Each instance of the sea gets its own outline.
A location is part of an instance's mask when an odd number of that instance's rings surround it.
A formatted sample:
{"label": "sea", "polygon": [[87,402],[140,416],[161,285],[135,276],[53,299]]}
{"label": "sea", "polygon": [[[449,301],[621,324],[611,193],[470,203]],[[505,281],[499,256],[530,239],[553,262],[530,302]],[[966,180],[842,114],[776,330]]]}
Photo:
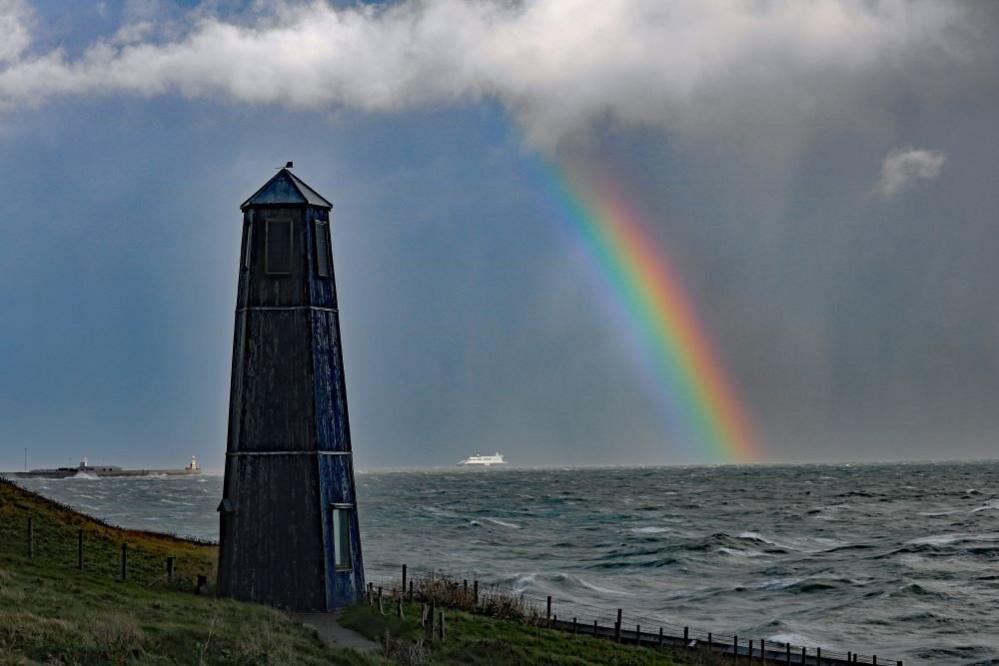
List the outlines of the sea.
{"label": "sea", "polygon": [[[866,654],[913,663],[954,664],[999,663],[999,462],[828,465],[483,469],[359,472],[357,478],[364,561],[369,579],[388,581],[404,562],[414,572],[431,570],[499,586],[539,599],[552,595],[555,614],[612,622],[618,607],[626,618],[655,631],[656,623]],[[216,540],[222,477],[204,475],[196,477],[24,479],[19,484],[114,524]]]}

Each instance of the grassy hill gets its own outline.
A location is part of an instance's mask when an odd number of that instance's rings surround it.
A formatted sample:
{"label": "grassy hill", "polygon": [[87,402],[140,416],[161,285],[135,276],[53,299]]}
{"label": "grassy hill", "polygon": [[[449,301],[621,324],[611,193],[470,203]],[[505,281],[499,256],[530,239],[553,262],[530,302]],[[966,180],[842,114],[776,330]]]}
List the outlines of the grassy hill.
{"label": "grassy hill", "polygon": [[[566,634],[519,621],[449,610],[446,641],[426,637],[415,619],[420,607],[410,605],[406,621],[379,613],[376,608],[362,604],[347,610],[342,623],[385,644],[383,654],[364,654],[325,645],[314,631],[273,608],[214,597],[211,590],[218,547],[161,534],[112,527],[0,479],[0,664],[494,664],[681,664],[688,656]],[[128,544],[128,577],[121,580],[121,543]],[[176,559],[174,582],[167,583],[165,561],[168,556]],[[83,530],[84,568],[78,569],[78,537]],[[28,558],[28,518],[33,523],[33,557]],[[198,575],[206,576],[209,585],[199,594],[194,593]]]}
{"label": "grassy hill", "polygon": [[[203,595],[194,593],[196,576],[200,574],[213,581],[217,547],[155,533],[111,527],[0,479],[0,664],[125,664],[375,664],[383,660],[325,646],[313,630],[270,608],[212,597],[208,588]],[[121,581],[120,560],[122,542],[128,544],[128,581]],[[174,584],[166,584],[165,557],[176,557]],[[34,558],[27,558],[28,517],[34,524]],[[84,570],[77,570],[78,534],[84,532]]]}

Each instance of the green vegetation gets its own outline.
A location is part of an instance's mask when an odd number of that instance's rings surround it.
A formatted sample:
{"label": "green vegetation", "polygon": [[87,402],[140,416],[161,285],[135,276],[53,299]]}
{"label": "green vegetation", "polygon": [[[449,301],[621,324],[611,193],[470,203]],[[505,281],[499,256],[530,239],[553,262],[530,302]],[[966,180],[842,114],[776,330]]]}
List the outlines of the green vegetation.
{"label": "green vegetation", "polygon": [[[420,582],[420,592],[446,609],[446,640],[429,637],[419,623],[421,604],[405,605],[406,620],[363,603],[346,610],[340,623],[384,644],[380,656],[326,646],[314,631],[272,608],[216,598],[211,593],[217,552],[216,546],[148,532],[114,528],[0,479],[0,664],[352,664],[635,664],[718,663],[711,656],[654,650],[542,628],[517,599],[484,593],[475,613],[469,592],[455,582],[443,579]],[[128,543],[128,581],[121,581],[121,543]],[[84,532],[84,570],[77,570],[78,530]],[[168,556],[176,558],[174,582],[166,582],[165,560]],[[28,517],[33,518],[34,554],[27,558]],[[209,581],[200,595],[194,592],[199,574]]]}
{"label": "green vegetation", "polygon": [[[203,574],[212,582],[216,547],[158,534],[111,527],[0,480],[0,664],[380,664],[385,660],[325,646],[313,630],[268,607],[214,598],[210,593],[194,594],[196,575]],[[171,587],[165,583],[165,557],[176,556],[177,579]],[[77,530],[84,529],[85,570],[77,570]],[[128,543],[128,582],[120,581],[120,544]],[[27,517],[34,522],[34,558],[27,558]]]}
{"label": "green vegetation", "polygon": [[419,623],[421,604],[406,604],[404,612],[406,621],[389,614],[381,615],[376,606],[360,604],[346,610],[340,623],[369,637],[386,643],[386,653],[400,663],[455,664],[507,664],[600,665],[611,664],[646,665],[663,665],[697,662],[677,660],[673,653],[641,647],[616,644],[608,640],[579,635],[575,636],[520,620],[494,618],[456,610],[445,610],[445,641],[427,637]]}

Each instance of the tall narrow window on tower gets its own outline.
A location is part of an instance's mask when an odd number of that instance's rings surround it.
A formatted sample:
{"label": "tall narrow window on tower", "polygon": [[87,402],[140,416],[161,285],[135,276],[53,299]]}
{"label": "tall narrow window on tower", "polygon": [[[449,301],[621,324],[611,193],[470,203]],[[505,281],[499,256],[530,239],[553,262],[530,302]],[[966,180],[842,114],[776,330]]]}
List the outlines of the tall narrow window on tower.
{"label": "tall narrow window on tower", "polygon": [[246,216],[250,218],[246,223],[246,228],[243,241],[243,269],[248,270],[251,266],[252,237],[253,227],[252,216]]}
{"label": "tall narrow window on tower", "polygon": [[265,272],[270,275],[286,275],[290,273],[292,257],[292,239],[293,227],[290,219],[270,219],[266,221],[265,258]]}
{"label": "tall narrow window on tower", "polygon": [[329,235],[329,226],[327,222],[316,219],[314,226],[317,275],[321,277],[329,277],[331,263]]}
{"label": "tall narrow window on tower", "polygon": [[350,533],[350,513],[352,509],[347,506],[335,506],[332,510],[334,553],[335,568],[339,570],[347,570],[352,569]]}

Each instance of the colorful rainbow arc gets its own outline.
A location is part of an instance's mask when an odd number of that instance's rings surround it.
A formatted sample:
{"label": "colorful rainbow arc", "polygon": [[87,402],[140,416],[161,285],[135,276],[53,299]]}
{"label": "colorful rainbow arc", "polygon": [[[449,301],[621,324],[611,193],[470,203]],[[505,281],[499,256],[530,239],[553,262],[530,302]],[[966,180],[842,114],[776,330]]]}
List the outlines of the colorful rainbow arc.
{"label": "colorful rainbow arc", "polygon": [[549,194],[555,199],[556,208],[578,238],[638,330],[657,367],[657,373],[665,382],[676,407],[686,415],[687,425],[713,457],[746,461],[757,459],[759,453],[748,418],[711,344],[679,279],[665,255],[646,231],[641,216],[611,182],[590,177],[585,169],[568,165],[561,168],[546,165]]}

